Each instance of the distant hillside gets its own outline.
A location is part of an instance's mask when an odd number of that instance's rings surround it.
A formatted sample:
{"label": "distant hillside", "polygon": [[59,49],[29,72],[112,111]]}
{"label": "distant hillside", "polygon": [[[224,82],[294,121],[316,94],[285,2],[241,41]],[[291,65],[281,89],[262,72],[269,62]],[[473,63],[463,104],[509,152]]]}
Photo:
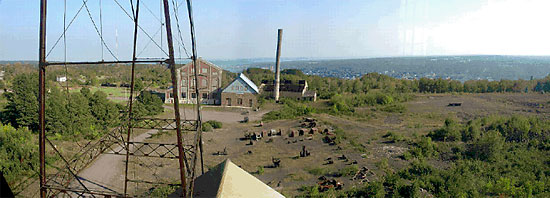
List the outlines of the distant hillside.
{"label": "distant hillside", "polygon": [[[436,78],[448,78],[461,81],[483,79],[491,80],[510,79],[519,79],[542,78],[546,76],[550,73],[550,57],[508,56],[483,56],[442,56],[420,57],[404,57],[382,58],[328,60],[312,60],[286,61],[282,62],[282,68],[285,69],[289,68],[302,70],[305,74],[344,78],[350,78],[359,77],[367,73],[375,72],[385,74],[397,78],[406,78],[410,79],[423,77]],[[253,67],[268,68],[275,63],[269,62],[265,63],[253,63],[244,65],[243,67]]]}

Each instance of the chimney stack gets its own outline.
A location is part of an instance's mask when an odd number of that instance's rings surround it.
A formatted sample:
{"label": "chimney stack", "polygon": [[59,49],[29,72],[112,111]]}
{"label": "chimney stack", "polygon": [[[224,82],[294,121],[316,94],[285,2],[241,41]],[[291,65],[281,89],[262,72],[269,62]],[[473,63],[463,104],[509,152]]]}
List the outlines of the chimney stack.
{"label": "chimney stack", "polygon": [[276,61],[275,81],[274,96],[275,99],[278,103],[279,99],[280,81],[280,59],[281,51],[282,35],[283,31],[282,29],[278,29],[278,40],[277,44]]}

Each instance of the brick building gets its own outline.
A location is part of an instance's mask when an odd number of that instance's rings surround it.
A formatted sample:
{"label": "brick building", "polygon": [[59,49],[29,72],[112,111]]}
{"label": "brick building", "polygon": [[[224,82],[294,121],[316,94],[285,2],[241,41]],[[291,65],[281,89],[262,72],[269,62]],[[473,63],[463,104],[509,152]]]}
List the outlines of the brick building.
{"label": "brick building", "polygon": [[[199,71],[198,83],[199,85],[199,95],[197,96],[195,92],[195,87],[196,83],[193,62],[190,62],[177,69],[177,84],[176,88],[178,89],[180,103],[191,104],[196,102],[198,97],[202,104],[221,104],[220,97],[222,81],[222,69],[215,65],[201,58],[197,59]],[[173,98],[172,89],[167,89],[165,95],[165,103],[173,103]]]}
{"label": "brick building", "polygon": [[[292,81],[287,80],[283,82],[282,82],[280,86],[280,97],[283,98],[290,98],[298,100],[315,101],[316,101],[316,96],[317,96],[315,91],[308,90],[308,86],[307,81],[303,80],[299,80],[297,84],[292,82]],[[272,83],[267,82],[269,81],[264,81],[261,87],[262,87],[263,91],[267,93],[270,93],[270,95],[273,95],[274,87],[275,85]]]}
{"label": "brick building", "polygon": [[221,106],[231,106],[248,107],[252,107],[257,104],[257,95],[259,94],[259,90],[257,86],[249,79],[245,75],[241,73],[237,78],[226,87],[225,87],[221,93]]}

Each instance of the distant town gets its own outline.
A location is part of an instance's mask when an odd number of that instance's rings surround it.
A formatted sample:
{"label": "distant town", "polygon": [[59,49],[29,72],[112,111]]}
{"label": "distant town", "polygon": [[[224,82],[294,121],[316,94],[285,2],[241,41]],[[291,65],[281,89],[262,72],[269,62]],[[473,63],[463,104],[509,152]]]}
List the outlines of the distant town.
{"label": "distant town", "polygon": [[[435,79],[439,78],[463,81],[472,80],[486,80],[491,81],[504,79],[515,80],[520,79],[543,78],[549,75],[550,69],[550,57],[522,56],[500,56],[480,55],[478,56],[443,56],[409,57],[376,58],[356,59],[311,60],[287,60],[282,62],[282,68],[289,69],[298,69],[309,75],[316,75],[324,77],[334,77],[348,79],[359,78],[365,74],[374,72],[387,75],[395,78],[406,79],[413,79],[428,78]],[[234,72],[240,72],[247,68],[254,68],[273,69],[273,63],[265,59],[259,59],[257,60],[250,59],[238,61],[212,61],[226,70]]]}

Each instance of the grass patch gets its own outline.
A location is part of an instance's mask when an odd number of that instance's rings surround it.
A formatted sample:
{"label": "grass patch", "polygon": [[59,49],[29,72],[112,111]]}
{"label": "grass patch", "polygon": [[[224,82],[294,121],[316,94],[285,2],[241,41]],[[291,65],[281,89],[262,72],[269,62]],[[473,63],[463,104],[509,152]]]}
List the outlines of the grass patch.
{"label": "grass patch", "polygon": [[365,145],[362,144],[356,141],[356,138],[354,138],[349,140],[350,145],[357,151],[363,153],[365,153],[367,151]]}
{"label": "grass patch", "polygon": [[359,169],[357,165],[353,164],[355,165],[350,165],[343,168],[339,170],[337,174],[340,176],[351,176],[355,174]]}
{"label": "grass patch", "polygon": [[152,134],[148,137],[148,139],[152,139],[162,137],[164,135],[169,133],[169,131],[160,130],[156,133]]}
{"label": "grass patch", "polygon": [[329,168],[323,167],[316,167],[312,168],[306,168],[305,170],[309,173],[313,175],[321,176],[322,175],[328,175],[331,171],[330,172]]}
{"label": "grass patch", "polygon": [[406,139],[403,135],[396,133],[392,131],[388,131],[390,132],[386,133],[383,137],[387,139],[388,139],[389,142],[395,143],[405,141]]}
{"label": "grass patch", "polygon": [[406,106],[404,104],[398,103],[399,104],[394,104],[381,107],[380,110],[385,112],[398,113],[402,113],[406,112]]}

